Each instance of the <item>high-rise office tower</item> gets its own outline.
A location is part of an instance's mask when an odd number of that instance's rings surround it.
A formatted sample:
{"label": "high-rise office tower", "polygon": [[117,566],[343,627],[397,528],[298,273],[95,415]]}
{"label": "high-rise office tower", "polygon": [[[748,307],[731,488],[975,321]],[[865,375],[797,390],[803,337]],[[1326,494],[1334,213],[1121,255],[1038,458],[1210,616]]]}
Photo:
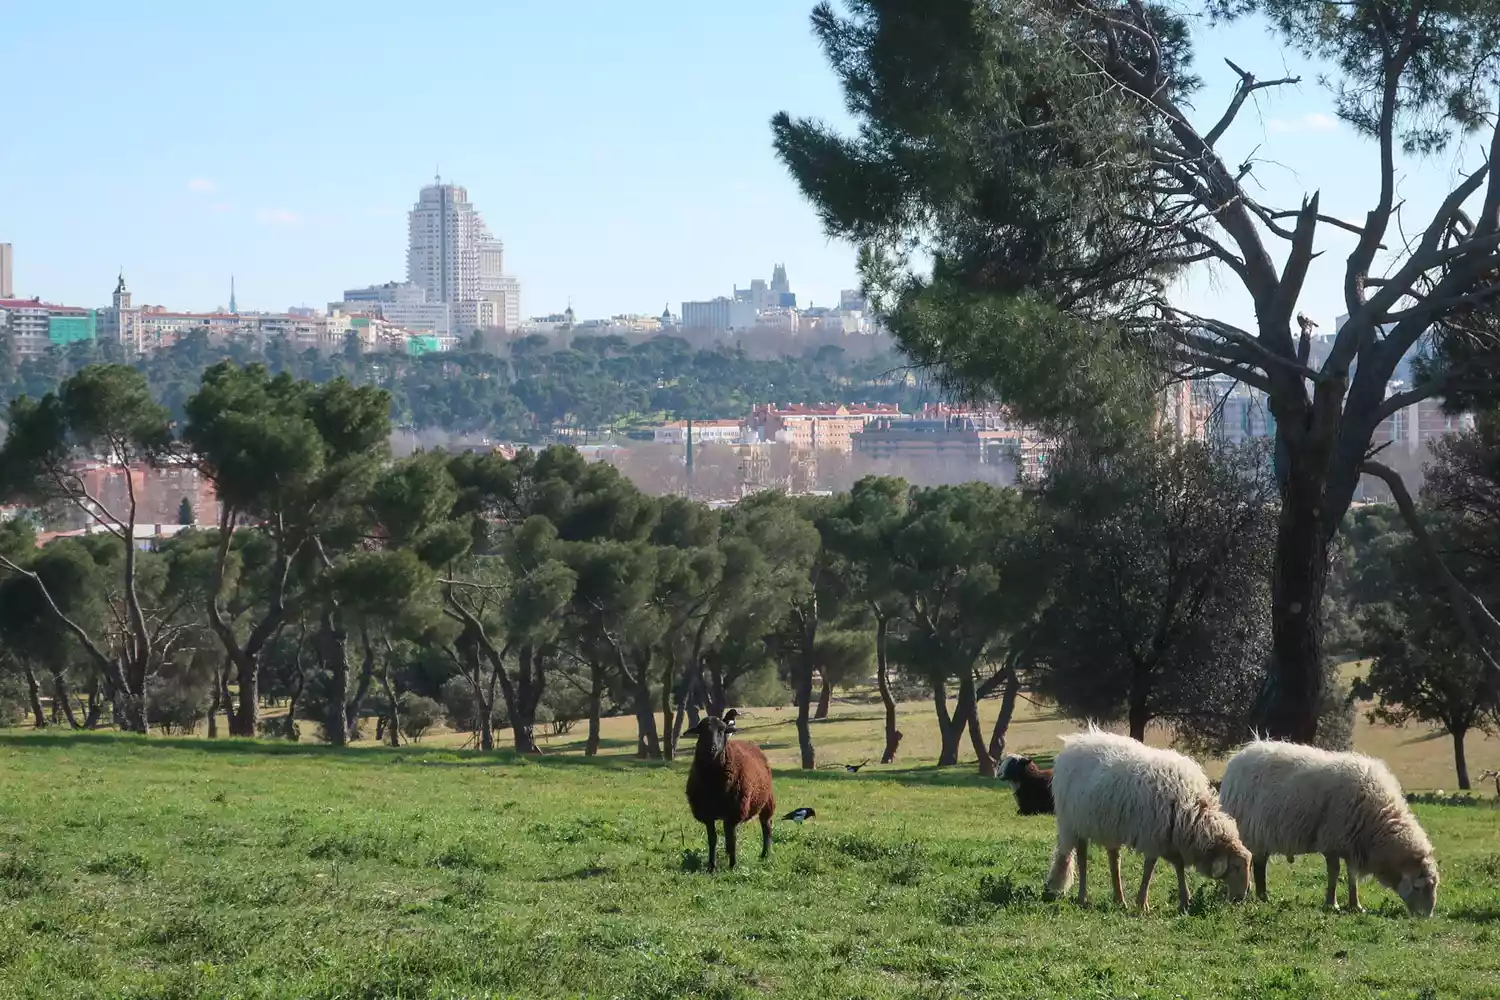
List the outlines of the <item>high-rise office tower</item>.
{"label": "high-rise office tower", "polygon": [[13,246],[9,243],[0,243],[0,299],[8,299],[14,297],[13,276]]}
{"label": "high-rise office tower", "polygon": [[421,189],[419,200],[409,214],[408,280],[426,290],[428,301],[454,304],[479,298],[480,290],[480,240],[485,231],[482,219],[468,200],[466,188],[442,183],[439,176],[434,183]]}

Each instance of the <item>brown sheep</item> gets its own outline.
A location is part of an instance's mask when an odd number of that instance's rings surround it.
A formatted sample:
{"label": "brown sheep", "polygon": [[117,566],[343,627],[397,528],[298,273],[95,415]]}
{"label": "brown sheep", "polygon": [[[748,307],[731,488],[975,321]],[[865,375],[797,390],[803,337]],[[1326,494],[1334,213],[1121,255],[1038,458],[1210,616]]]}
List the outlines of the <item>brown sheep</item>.
{"label": "brown sheep", "polygon": [[734,727],[722,719],[709,716],[684,734],[698,737],[694,757],[687,779],[686,793],[693,816],[706,827],[709,853],[708,870],[712,874],[717,869],[717,822],[723,821],[725,843],[730,869],[737,865],[736,830],[738,825],[758,816],[763,834],[762,859],[768,858],[771,847],[775,799],[769,762],[757,745],[728,739]]}
{"label": "brown sheep", "polygon": [[1029,757],[1017,756],[1007,756],[1002,762],[998,777],[1012,785],[1020,815],[1054,814],[1054,805],[1052,790],[1053,769],[1039,769]]}

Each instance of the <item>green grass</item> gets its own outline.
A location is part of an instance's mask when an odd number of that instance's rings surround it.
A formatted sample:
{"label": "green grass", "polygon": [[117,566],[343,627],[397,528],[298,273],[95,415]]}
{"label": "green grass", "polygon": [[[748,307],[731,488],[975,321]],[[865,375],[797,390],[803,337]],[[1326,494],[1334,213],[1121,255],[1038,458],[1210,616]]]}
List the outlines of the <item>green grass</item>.
{"label": "green grass", "polygon": [[[611,759],[482,757],[441,748],[347,750],[240,742],[43,734],[0,736],[0,997],[621,997],[1319,997],[1495,997],[1500,990],[1500,811],[1487,807],[1417,807],[1437,847],[1444,875],[1436,919],[1413,921],[1388,891],[1368,885],[1365,916],[1322,912],[1323,864],[1314,857],[1271,867],[1272,904],[1230,905],[1210,886],[1186,918],[1174,915],[1170,871],[1158,879],[1151,915],[1039,900],[1052,834],[1050,817],[1019,818],[1004,786],[923,768],[860,774],[777,772],[780,811],[811,804],[819,817],[802,827],[780,823],[774,858],[761,864],[751,827],[738,871],[704,875],[705,845],[683,802],[684,767]],[[1139,858],[1129,858],[1126,879],[1139,877]],[[1097,896],[1104,859],[1093,864]]]}

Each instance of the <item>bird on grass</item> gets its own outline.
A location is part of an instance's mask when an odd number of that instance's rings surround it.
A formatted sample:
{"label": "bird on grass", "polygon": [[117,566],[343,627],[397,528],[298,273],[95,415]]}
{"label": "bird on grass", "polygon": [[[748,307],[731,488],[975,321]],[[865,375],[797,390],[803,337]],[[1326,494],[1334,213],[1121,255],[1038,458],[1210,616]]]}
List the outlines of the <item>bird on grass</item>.
{"label": "bird on grass", "polygon": [[736,731],[736,720],[739,714],[736,709],[731,708],[723,714],[722,719],[730,732]]}
{"label": "bird on grass", "polygon": [[800,826],[804,821],[815,817],[816,813],[814,809],[810,807],[801,807],[791,811],[782,818],[796,823]]}
{"label": "bird on grass", "polygon": [[846,771],[853,773],[857,773],[870,762],[869,758],[856,765],[844,765]]}

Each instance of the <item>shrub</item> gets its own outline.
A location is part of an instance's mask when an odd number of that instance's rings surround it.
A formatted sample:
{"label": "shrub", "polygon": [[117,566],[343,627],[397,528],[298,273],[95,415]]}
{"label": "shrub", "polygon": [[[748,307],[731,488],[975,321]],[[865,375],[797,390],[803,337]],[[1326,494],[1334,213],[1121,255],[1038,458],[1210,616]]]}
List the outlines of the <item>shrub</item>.
{"label": "shrub", "polygon": [[437,701],[411,692],[403,692],[397,699],[402,734],[414,741],[418,741],[432,729],[444,716],[444,706]]}

